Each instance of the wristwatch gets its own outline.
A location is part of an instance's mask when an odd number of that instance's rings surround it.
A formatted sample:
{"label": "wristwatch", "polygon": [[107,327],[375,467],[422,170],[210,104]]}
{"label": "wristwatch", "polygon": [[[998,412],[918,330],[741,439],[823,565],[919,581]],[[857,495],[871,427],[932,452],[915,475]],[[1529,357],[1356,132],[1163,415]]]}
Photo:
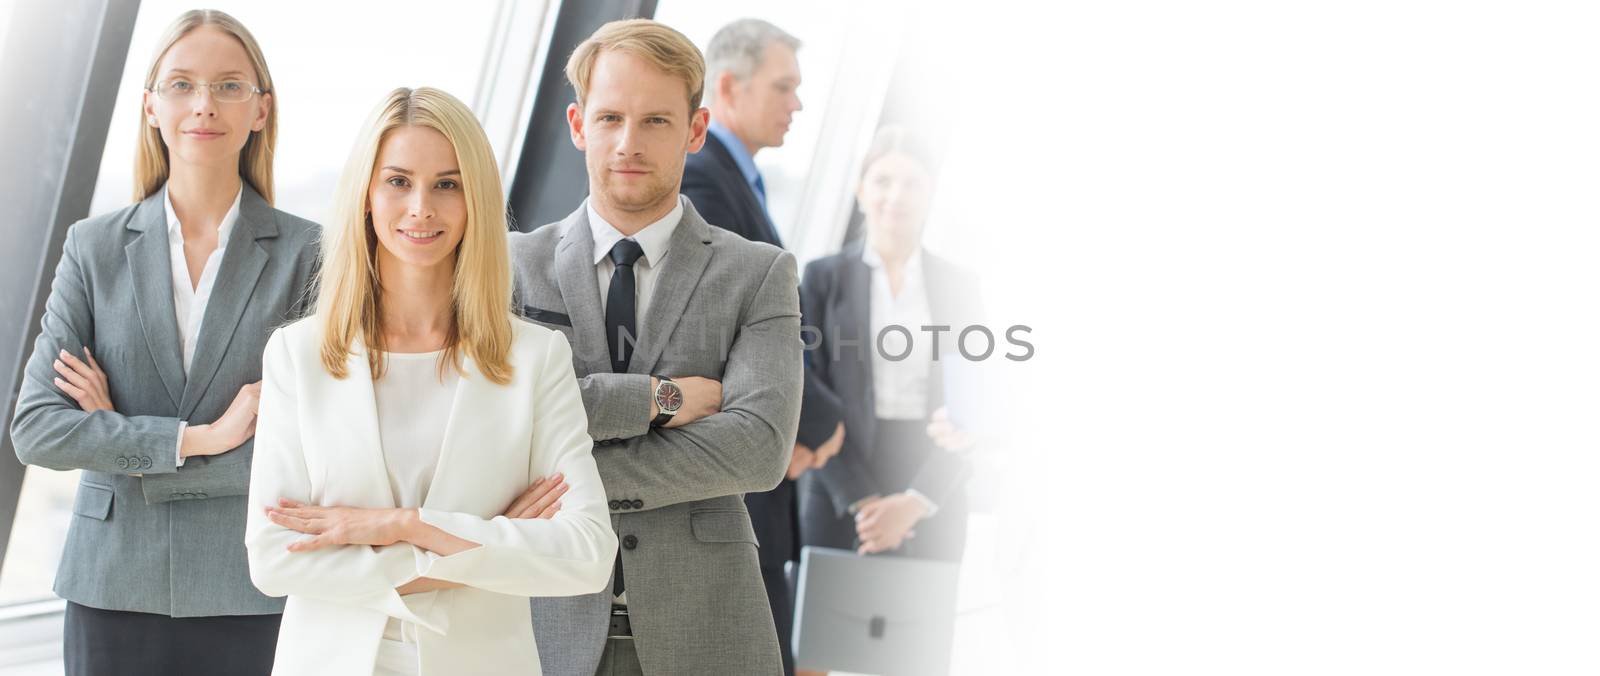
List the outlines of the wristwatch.
{"label": "wristwatch", "polygon": [[683,402],[683,394],[681,389],[674,381],[664,376],[656,376],[658,381],[653,395],[655,403],[659,411],[658,415],[651,422],[651,427],[661,427],[669,422],[682,406]]}

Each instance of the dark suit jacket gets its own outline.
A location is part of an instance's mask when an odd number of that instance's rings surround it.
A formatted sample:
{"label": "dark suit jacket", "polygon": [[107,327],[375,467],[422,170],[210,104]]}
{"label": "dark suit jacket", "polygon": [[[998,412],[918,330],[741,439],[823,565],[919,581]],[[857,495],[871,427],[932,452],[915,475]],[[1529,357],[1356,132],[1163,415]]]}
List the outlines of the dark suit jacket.
{"label": "dark suit jacket", "polygon": [[[708,223],[737,234],[749,240],[782,246],[781,240],[755,192],[743,175],[728,148],[715,135],[708,135],[707,142],[700,152],[687,156],[681,191]],[[793,482],[786,480],[771,492],[747,494],[745,499],[759,542],[762,567],[781,569],[783,562],[798,559],[796,518],[793,508]],[[797,434],[797,442],[812,448],[819,446],[831,436],[841,413],[832,408],[834,400],[819,398],[808,377],[803,396],[802,411],[810,411],[811,419],[802,418]]]}
{"label": "dark suit jacket", "polygon": [[754,190],[745,179],[729,149],[714,135],[709,134],[704,146],[698,153],[687,155],[681,191],[687,195],[707,222],[740,235],[748,240],[783,246],[778,234]]}
{"label": "dark suit jacket", "polygon": [[[823,413],[813,413],[814,423],[831,425],[842,419],[846,430],[843,450],[823,468],[809,473],[810,480],[820,484],[840,517],[847,513],[850,505],[870,495],[887,495],[908,487],[881,485],[879,477],[894,473],[886,470],[872,445],[876,428],[871,352],[876,343],[870,327],[871,270],[862,259],[863,244],[858,241],[839,253],[808,263],[802,281],[802,324],[820,330],[821,344],[808,355],[808,397],[829,401]],[[940,335],[941,359],[963,359],[953,349],[960,329],[981,320],[975,299],[976,285],[952,263],[924,252],[924,268],[933,325],[949,325],[951,330]],[[959,489],[966,475],[966,465],[956,454],[933,452],[917,472],[909,485],[939,505]],[[929,414],[943,403],[942,368],[936,363],[931,365],[928,405]],[[930,334],[909,326],[914,340],[931,340]]]}

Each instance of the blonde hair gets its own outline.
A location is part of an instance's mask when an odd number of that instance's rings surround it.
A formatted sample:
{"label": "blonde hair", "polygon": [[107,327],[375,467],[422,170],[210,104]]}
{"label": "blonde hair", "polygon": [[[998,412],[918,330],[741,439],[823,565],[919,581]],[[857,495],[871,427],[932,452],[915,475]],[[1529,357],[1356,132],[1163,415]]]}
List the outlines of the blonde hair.
{"label": "blonde hair", "polygon": [[601,53],[612,50],[628,53],[643,59],[661,70],[677,77],[685,83],[690,113],[699,109],[704,91],[705,64],[701,53],[687,37],[662,23],[647,19],[631,19],[610,22],[602,26],[574,50],[567,63],[565,71],[567,78],[575,89],[577,106],[583,108],[594,65]]}
{"label": "blonde hair", "polygon": [[460,357],[463,351],[489,381],[502,385],[511,381],[511,274],[506,235],[508,228],[503,192],[493,151],[481,126],[466,105],[441,90],[424,87],[395,89],[370,116],[359,135],[338,184],[333,214],[324,234],[324,247],[315,316],[325,327],[321,356],[324,368],[337,379],[348,376],[347,362],[356,340],[362,341],[374,380],[384,374],[384,328],[380,311],[381,291],[375,255],[379,245],[370,218],[368,199],[374,167],[383,142],[393,130],[409,125],[439,131],[454,147],[467,207],[465,234],[457,249],[452,294],[452,320],[439,372],[450,365],[465,375]]}
{"label": "blonde hair", "polygon": [[[213,26],[231,35],[241,43],[255,72],[262,95],[272,94],[265,126],[259,131],[251,133],[241,151],[238,170],[241,176],[270,206],[274,201],[273,160],[277,129],[277,100],[270,73],[259,45],[250,32],[234,17],[218,10],[190,10],[179,16],[162,34],[147,72],[144,87],[146,91],[154,91],[160,64],[165,55],[178,40],[201,26]],[[158,129],[147,124],[141,113],[139,139],[134,168],[134,201],[139,202],[161,189],[169,177],[170,169],[168,149]]]}

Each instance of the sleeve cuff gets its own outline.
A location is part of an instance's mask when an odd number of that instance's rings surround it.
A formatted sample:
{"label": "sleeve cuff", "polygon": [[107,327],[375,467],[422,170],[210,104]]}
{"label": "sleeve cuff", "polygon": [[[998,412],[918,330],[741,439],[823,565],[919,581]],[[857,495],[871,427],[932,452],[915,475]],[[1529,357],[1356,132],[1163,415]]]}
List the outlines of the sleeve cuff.
{"label": "sleeve cuff", "polygon": [[179,468],[183,467],[186,459],[181,453],[181,449],[183,441],[183,435],[188,424],[184,421],[179,421],[178,431],[175,446],[175,468]]}
{"label": "sleeve cuff", "polygon": [[905,493],[922,504],[926,510],[924,518],[932,517],[938,510],[938,506],[929,498],[920,492],[914,489],[907,489]]}
{"label": "sleeve cuff", "polygon": [[417,572],[420,577],[457,581],[470,578],[486,547],[485,538],[479,533],[473,533],[473,526],[482,526],[471,522],[479,520],[452,513],[429,509],[418,508],[418,516],[421,521],[462,539],[475,543],[479,546],[445,556],[418,547],[416,557]]}
{"label": "sleeve cuff", "polygon": [[877,494],[873,494],[850,503],[849,503],[846,509],[846,514],[853,515],[857,514],[868,501],[878,498]]}
{"label": "sleeve cuff", "polygon": [[411,545],[401,544],[373,549],[380,559],[380,568],[389,587],[376,600],[376,605],[388,615],[403,621],[408,621],[440,634],[448,634],[449,621],[446,604],[437,603],[436,592],[418,595],[427,598],[410,600],[400,595],[395,589],[424,575],[419,574],[420,549]]}

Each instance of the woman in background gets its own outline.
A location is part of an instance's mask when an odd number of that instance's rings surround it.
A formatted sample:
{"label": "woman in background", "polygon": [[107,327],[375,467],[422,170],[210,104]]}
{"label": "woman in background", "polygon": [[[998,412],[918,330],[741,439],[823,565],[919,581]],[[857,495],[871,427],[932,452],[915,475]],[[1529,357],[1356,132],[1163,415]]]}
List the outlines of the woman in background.
{"label": "woman in background", "polygon": [[[807,359],[815,384],[838,404],[827,408],[843,411],[844,446],[832,461],[803,475],[799,487],[801,544],[855,550],[863,554],[890,554],[955,561],[961,559],[966,533],[965,462],[960,453],[965,442],[944,415],[941,368],[931,338],[921,327],[936,324],[960,328],[977,320],[971,299],[977,287],[951,263],[925,252],[921,240],[934,184],[929,154],[904,129],[891,127],[880,130],[866,157],[856,196],[866,225],[864,241],[808,264],[801,284],[804,325],[820,328],[821,341]],[[957,337],[946,332],[940,345],[948,352]],[[947,353],[939,359],[961,358]]]}
{"label": "woman in background", "polygon": [[249,580],[242,539],[262,350],[270,330],[299,315],[316,264],[317,225],[273,208],[273,153],[276,136],[276,91],[260,47],[244,25],[222,11],[196,10],[181,15],[161,36],[145,77],[133,205],[77,223],[68,231],[34,350],[26,369],[10,434],[23,463],[59,470],[83,469],[54,590],[65,600],[64,661],[67,675],[267,674],[271,667],[282,602],[257,592]]}
{"label": "woman in background", "polygon": [[278,642],[275,674],[540,674],[527,598],[595,593],[608,585],[617,546],[565,335],[513,318],[504,198],[489,141],[468,108],[443,91],[421,88],[395,90],[367,122],[340,181],[315,315],[278,331],[267,345],[246,539],[252,579],[264,593],[289,597]]}

